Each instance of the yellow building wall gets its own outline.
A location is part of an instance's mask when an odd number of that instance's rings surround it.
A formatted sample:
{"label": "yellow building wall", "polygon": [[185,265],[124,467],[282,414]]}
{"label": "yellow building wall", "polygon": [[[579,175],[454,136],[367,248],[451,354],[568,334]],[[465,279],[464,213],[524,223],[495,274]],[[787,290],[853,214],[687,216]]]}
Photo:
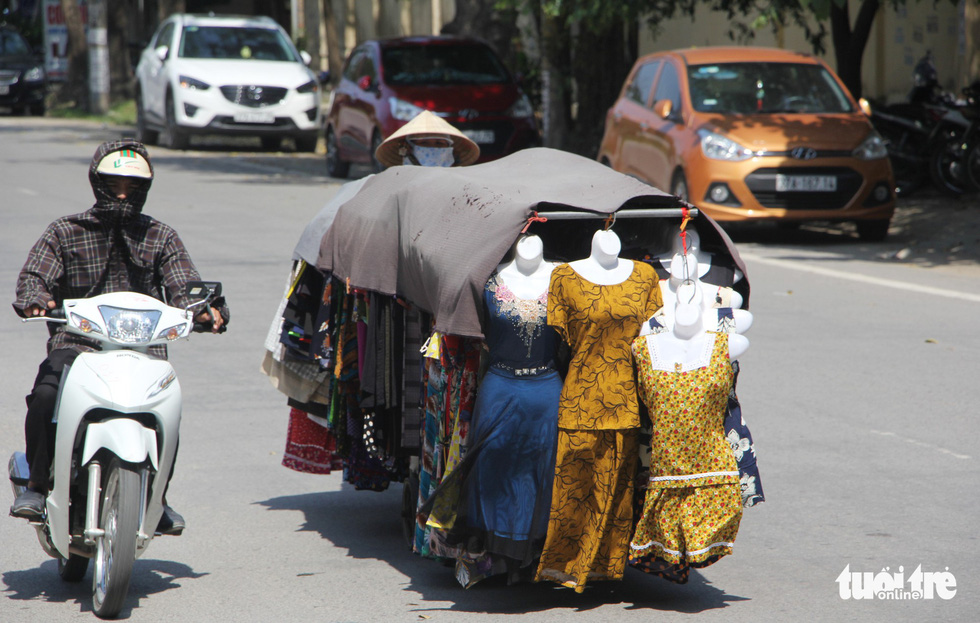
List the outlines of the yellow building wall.
{"label": "yellow building wall", "polygon": [[[958,94],[961,88],[980,75],[980,56],[976,51],[976,43],[980,33],[980,9],[975,2],[968,4],[963,0],[957,5],[943,1],[934,6],[931,0],[910,1],[909,5],[898,10],[883,8],[878,14],[864,54],[862,69],[864,96],[890,102],[906,98],[912,86],[912,71],[915,64],[928,50],[932,50],[942,86]],[[641,26],[640,55],[656,51],[695,46],[736,44],[725,34],[731,26],[724,14],[700,8],[693,18],[676,18],[662,24],[655,34]],[[813,49],[806,40],[801,29],[789,27],[778,33],[767,27],[755,32],[755,38],[746,45],[783,48],[812,53]],[[837,69],[829,33],[824,42],[829,51],[821,56],[832,67]],[[851,10],[855,13],[857,4],[851,0]]]}

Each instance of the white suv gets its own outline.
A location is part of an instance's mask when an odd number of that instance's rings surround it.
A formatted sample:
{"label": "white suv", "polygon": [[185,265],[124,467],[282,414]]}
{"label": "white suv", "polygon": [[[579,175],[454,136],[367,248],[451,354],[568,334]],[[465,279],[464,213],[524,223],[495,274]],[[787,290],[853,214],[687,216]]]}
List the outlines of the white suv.
{"label": "white suv", "polygon": [[186,149],[191,135],[226,134],[259,136],[265,149],[277,149],[284,137],[293,137],[298,151],[315,151],[321,124],[321,100],[320,85],[309,67],[310,57],[306,52],[298,52],[285,31],[272,18],[176,14],[163,22],[141,55],[136,71],[137,139],[147,143],[156,143],[159,134],[163,134],[163,143],[174,149]]}

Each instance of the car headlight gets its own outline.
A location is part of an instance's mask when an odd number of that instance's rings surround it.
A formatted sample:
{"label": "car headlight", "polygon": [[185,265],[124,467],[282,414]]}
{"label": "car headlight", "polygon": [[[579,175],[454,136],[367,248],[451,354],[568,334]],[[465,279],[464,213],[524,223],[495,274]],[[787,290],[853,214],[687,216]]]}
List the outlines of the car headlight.
{"label": "car headlight", "polygon": [[121,343],[134,344],[149,342],[154,336],[154,331],[161,316],[161,312],[154,310],[132,310],[107,306],[99,306],[99,310],[105,323],[108,337],[113,340]]}
{"label": "car headlight", "polygon": [[741,161],[751,158],[754,154],[751,150],[720,134],[702,129],[697,132],[701,138],[701,148],[705,156],[711,159],[721,160],[734,162]]}
{"label": "car headlight", "polygon": [[883,139],[875,132],[873,132],[862,142],[863,143],[852,152],[855,157],[861,160],[872,160],[886,158],[888,155],[887,147]]}
{"label": "car headlight", "polygon": [[197,79],[184,75],[179,76],[179,83],[182,88],[194,90],[206,90],[210,88],[209,84]]}
{"label": "car headlight", "polygon": [[533,107],[529,99],[526,95],[522,94],[518,100],[510,107],[507,114],[513,118],[525,118],[533,116],[534,112]]}
{"label": "car headlight", "polygon": [[425,109],[408,102],[394,97],[389,99],[391,115],[396,119],[402,121],[410,121]]}
{"label": "car headlight", "polygon": [[40,82],[44,80],[44,72],[43,67],[39,66],[34,66],[24,72],[23,76],[24,82]]}
{"label": "car headlight", "polygon": [[308,82],[298,87],[297,87],[296,91],[303,94],[314,93],[318,91],[319,86],[316,81],[312,80]]}

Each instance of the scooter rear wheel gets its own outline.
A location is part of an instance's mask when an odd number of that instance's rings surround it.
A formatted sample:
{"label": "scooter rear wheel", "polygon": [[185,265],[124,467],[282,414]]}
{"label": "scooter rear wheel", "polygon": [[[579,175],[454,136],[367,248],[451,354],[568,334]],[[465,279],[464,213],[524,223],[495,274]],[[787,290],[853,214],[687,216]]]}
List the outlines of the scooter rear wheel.
{"label": "scooter rear wheel", "polygon": [[117,458],[113,458],[105,475],[99,526],[104,532],[97,542],[93,583],[93,607],[96,615],[102,618],[114,618],[121,610],[127,594],[136,552],[136,542],[139,525],[139,513],[141,500],[140,477],[132,465],[124,463]]}

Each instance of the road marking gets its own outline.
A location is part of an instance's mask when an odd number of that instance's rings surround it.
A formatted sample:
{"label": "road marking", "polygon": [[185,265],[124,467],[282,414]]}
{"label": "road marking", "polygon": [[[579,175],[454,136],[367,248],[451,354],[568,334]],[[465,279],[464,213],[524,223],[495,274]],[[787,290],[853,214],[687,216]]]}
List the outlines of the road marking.
{"label": "road marking", "polygon": [[891,431],[881,431],[872,429],[871,433],[886,437],[893,437],[904,442],[940,452],[940,453],[947,454],[959,459],[968,459],[972,458],[968,455],[960,454],[951,450],[909,438],[903,437]]}
{"label": "road marking", "polygon": [[34,189],[24,188],[18,188],[17,190],[23,194],[25,194],[31,196],[37,196],[39,193],[33,190]]}
{"label": "road marking", "polygon": [[749,253],[740,252],[740,256],[746,260],[827,276],[920,293],[957,299],[974,302],[980,302],[980,295],[920,285],[899,281],[846,272],[817,266],[813,266],[797,261],[768,258]]}

